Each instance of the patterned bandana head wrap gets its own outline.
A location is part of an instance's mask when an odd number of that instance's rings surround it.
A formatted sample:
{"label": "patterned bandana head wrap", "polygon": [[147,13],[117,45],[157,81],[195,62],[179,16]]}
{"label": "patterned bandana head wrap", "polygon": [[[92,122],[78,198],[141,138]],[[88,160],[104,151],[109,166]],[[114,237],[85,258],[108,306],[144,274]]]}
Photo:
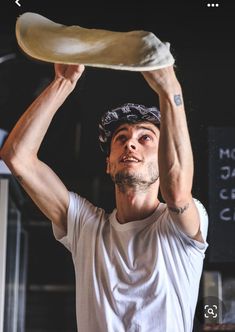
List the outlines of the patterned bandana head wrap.
{"label": "patterned bandana head wrap", "polygon": [[109,152],[112,136],[117,127],[123,123],[135,123],[148,121],[154,124],[158,127],[160,127],[160,111],[155,107],[147,107],[143,105],[135,104],[131,103],[127,103],[123,105],[109,111],[108,111],[102,115],[100,124],[99,125],[99,141],[101,149],[104,152],[108,155],[110,151]]}

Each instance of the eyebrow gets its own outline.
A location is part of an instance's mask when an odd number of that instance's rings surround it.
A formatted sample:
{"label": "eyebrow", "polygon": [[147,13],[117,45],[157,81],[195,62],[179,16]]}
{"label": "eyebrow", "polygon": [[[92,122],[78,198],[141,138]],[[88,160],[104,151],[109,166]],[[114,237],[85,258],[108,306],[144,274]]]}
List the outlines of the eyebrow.
{"label": "eyebrow", "polygon": [[[152,129],[151,128],[140,125],[141,126],[136,126],[137,129],[140,130],[142,129],[151,131],[155,136],[157,136],[155,131]],[[118,129],[114,132],[113,137],[113,138],[120,132],[124,130],[124,131],[128,131],[128,128],[126,127],[122,127]]]}

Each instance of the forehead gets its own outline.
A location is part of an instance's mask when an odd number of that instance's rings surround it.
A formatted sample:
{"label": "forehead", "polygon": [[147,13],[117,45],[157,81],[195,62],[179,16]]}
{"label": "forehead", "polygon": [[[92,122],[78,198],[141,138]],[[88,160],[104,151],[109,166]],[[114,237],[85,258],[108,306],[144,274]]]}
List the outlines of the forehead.
{"label": "forehead", "polygon": [[124,123],[118,126],[115,130],[112,136],[113,137],[119,133],[120,132],[136,131],[145,130],[150,131],[157,135],[159,133],[159,129],[152,123],[148,122],[144,121],[146,122],[139,122],[135,124],[129,123]]}

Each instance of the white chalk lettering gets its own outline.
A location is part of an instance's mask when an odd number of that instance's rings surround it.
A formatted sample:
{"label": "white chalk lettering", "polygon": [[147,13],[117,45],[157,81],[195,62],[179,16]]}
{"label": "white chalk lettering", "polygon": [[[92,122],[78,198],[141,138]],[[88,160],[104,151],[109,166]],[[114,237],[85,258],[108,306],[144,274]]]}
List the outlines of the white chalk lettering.
{"label": "white chalk lettering", "polygon": [[220,160],[221,159],[223,159],[223,157],[229,158],[230,155],[229,150],[230,149],[223,150],[225,149],[220,148],[219,151]]}
{"label": "white chalk lettering", "polygon": [[220,198],[223,200],[229,200],[227,199],[235,200],[235,188],[230,189],[224,188],[222,188],[219,193]]}
{"label": "white chalk lettering", "polygon": [[228,208],[223,209],[220,213],[220,217],[222,220],[229,221],[231,220],[230,211],[230,209]]}
{"label": "white chalk lettering", "polygon": [[219,194],[221,199],[225,200],[229,199],[229,197],[227,193],[227,189],[221,189]]}
{"label": "white chalk lettering", "polygon": [[220,219],[224,221],[235,221],[235,210],[234,208],[233,212],[231,208],[224,208],[224,209],[220,211]]}
{"label": "white chalk lettering", "polygon": [[226,180],[230,178],[235,177],[235,168],[233,168],[229,166],[223,166],[219,169],[221,170],[220,178],[224,180]]}
{"label": "white chalk lettering", "polygon": [[231,159],[235,160],[235,148],[231,149],[225,148],[227,149],[220,148],[219,151],[219,158],[221,159],[225,158],[227,159]]}

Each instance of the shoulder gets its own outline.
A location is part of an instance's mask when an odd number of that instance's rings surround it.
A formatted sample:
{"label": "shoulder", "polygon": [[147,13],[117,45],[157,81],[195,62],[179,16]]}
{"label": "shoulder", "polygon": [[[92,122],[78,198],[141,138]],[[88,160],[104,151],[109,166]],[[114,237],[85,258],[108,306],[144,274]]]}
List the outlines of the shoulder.
{"label": "shoulder", "polygon": [[69,200],[68,217],[68,221],[71,220],[75,221],[76,220],[83,224],[88,222],[92,220],[96,220],[107,219],[107,214],[103,208],[95,206],[93,203],[86,198],[81,196],[78,194],[73,192],[69,192]]}

